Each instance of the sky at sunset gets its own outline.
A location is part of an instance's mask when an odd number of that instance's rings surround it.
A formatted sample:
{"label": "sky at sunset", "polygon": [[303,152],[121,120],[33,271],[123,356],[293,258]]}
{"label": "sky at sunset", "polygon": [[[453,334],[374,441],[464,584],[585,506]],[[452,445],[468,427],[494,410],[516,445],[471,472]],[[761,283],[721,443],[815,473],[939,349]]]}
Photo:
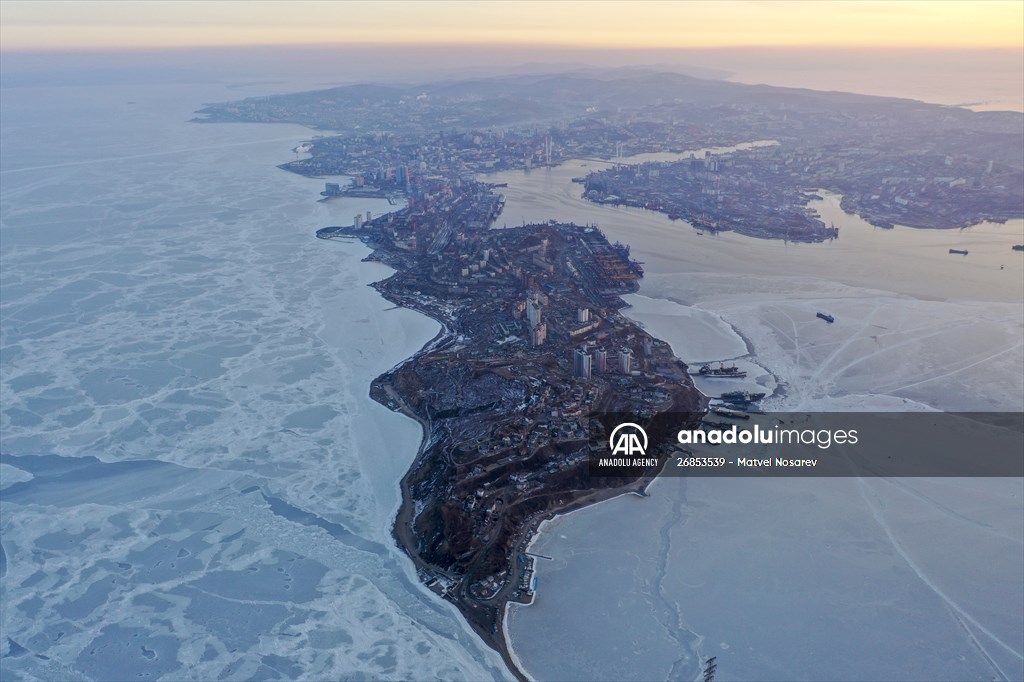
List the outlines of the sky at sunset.
{"label": "sky at sunset", "polygon": [[943,48],[1024,47],[1024,4],[1021,0],[884,2],[880,1],[824,2],[755,0],[728,2],[531,2],[361,2],[297,1],[228,2],[97,0],[0,0],[0,49],[5,51],[70,50],[139,47],[414,43],[418,44],[522,44],[617,48],[699,48],[741,46],[830,47],[939,47]]}

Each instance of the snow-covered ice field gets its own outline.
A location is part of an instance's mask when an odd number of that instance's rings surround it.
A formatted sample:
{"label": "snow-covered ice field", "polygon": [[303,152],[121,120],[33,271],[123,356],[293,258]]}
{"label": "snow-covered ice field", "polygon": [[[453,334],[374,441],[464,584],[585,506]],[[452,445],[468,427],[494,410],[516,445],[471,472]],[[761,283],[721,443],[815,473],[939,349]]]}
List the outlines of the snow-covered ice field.
{"label": "snow-covered ice field", "polygon": [[371,378],[412,353],[438,331],[427,317],[393,307],[365,285],[388,275],[387,267],[362,262],[365,246],[315,240],[316,227],[350,223],[357,212],[389,210],[383,200],[316,201],[323,184],[276,169],[311,132],[295,126],[205,125],[186,122],[202,103],[258,93],[206,84],[7,89],[1,98],[3,134],[0,223],[2,242],[2,419],[0,513],[2,631],[0,659],[4,679],[422,679],[488,679],[508,676],[498,656],[478,642],[454,609],[423,589],[389,534],[398,499],[397,481],[412,459],[420,438],[419,425],[368,400]]}
{"label": "snow-covered ice field", "polygon": [[1021,675],[1021,545],[1021,481],[1000,479],[820,479],[664,478],[652,485],[649,499],[625,496],[546,524],[531,550],[555,559],[538,562],[539,590],[532,606],[510,611],[512,642],[530,672],[544,679],[694,679],[705,657],[718,655],[722,680],[916,680],[1019,679]]}
{"label": "snow-covered ice field", "polygon": [[[992,411],[1020,409],[1024,386],[1024,307],[1021,303],[982,300],[944,301],[924,300],[896,293],[804,278],[766,277],[747,278],[757,291],[739,291],[720,276],[699,274],[688,277],[651,275],[649,288],[664,299],[632,298],[642,302],[625,312],[687,355],[696,346],[695,360],[734,359],[755,377],[752,365],[742,365],[748,350],[737,351],[732,337],[740,335],[752,352],[749,358],[782,380],[782,390],[763,406],[778,411],[853,411],[925,409]],[[701,380],[699,388],[741,385],[737,380]],[[723,339],[717,356],[703,339]],[[771,395],[775,383],[762,376],[761,387]],[[833,325],[816,317],[818,310],[834,315]]]}

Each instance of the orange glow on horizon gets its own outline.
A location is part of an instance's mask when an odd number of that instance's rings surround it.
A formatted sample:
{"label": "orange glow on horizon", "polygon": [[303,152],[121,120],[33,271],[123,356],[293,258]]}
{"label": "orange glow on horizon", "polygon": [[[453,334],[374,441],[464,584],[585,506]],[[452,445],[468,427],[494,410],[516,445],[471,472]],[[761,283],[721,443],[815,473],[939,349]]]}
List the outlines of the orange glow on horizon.
{"label": "orange glow on horizon", "polygon": [[1013,0],[965,1],[892,1],[834,0],[822,3],[779,0],[709,2],[694,0],[679,2],[404,2],[194,2],[82,0],[73,1],[3,0],[0,27],[0,50],[14,51],[275,45],[532,45],[550,47],[626,49],[685,49],[735,47],[1024,48],[1024,2]]}

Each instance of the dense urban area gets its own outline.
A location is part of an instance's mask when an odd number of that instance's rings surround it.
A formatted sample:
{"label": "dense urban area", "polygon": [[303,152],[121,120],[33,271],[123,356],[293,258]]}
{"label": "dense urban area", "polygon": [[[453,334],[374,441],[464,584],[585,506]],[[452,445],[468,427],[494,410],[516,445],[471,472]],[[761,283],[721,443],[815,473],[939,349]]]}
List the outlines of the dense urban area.
{"label": "dense urban area", "polygon": [[503,653],[502,613],[508,601],[530,602],[534,591],[533,560],[525,550],[541,519],[630,490],[640,493],[664,463],[664,452],[655,465],[624,478],[590,476],[591,412],[628,413],[641,420],[662,413],[700,415],[705,403],[667,344],[648,335],[619,313],[621,293],[635,291],[642,269],[623,244],[611,244],[596,227],[552,223],[490,230],[502,207],[502,197],[486,184],[447,177],[421,182],[402,210],[356,221],[353,226],[323,228],[317,235],[325,239],[360,238],[375,249],[372,257],[397,269],[396,275],[374,285],[391,302],[423,312],[441,322],[445,330],[419,354],[373,382],[371,394],[377,401],[419,420],[426,433],[423,447],[402,485],[404,502],[395,525],[395,537],[417,561],[421,576],[430,587],[455,603],[485,639]]}
{"label": "dense urban area", "polygon": [[806,208],[818,189],[842,193],[842,207],[881,227],[951,228],[1024,216],[1024,121],[1018,112],[978,112],[907,100],[711,81],[675,74],[642,71],[624,74],[523,76],[411,86],[355,85],[317,92],[257,98],[206,108],[202,120],[284,121],[344,133],[316,138],[307,147],[311,155],[283,167],[308,175],[356,176],[356,186],[337,190],[340,194],[403,190],[421,178],[441,173],[469,179],[479,173],[555,165],[570,159],[618,159],[639,153],[672,152],[758,141],[778,142],[738,150],[725,157],[689,158],[639,165],[620,165],[579,178],[588,200],[649,208],[687,221],[699,230],[734,231],[756,237],[819,241],[836,237],[836,232]]}

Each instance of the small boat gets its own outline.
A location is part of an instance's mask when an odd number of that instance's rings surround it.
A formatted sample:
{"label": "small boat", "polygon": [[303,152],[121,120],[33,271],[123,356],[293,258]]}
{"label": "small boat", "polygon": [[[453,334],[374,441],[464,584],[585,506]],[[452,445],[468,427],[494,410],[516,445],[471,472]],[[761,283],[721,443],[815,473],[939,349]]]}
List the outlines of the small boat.
{"label": "small boat", "polygon": [[834,323],[834,318],[832,315],[821,312],[817,312],[815,316],[829,323]]}
{"label": "small boat", "polygon": [[968,250],[954,249],[950,248],[949,250],[949,254],[951,254],[964,255],[964,256],[968,255]]}

